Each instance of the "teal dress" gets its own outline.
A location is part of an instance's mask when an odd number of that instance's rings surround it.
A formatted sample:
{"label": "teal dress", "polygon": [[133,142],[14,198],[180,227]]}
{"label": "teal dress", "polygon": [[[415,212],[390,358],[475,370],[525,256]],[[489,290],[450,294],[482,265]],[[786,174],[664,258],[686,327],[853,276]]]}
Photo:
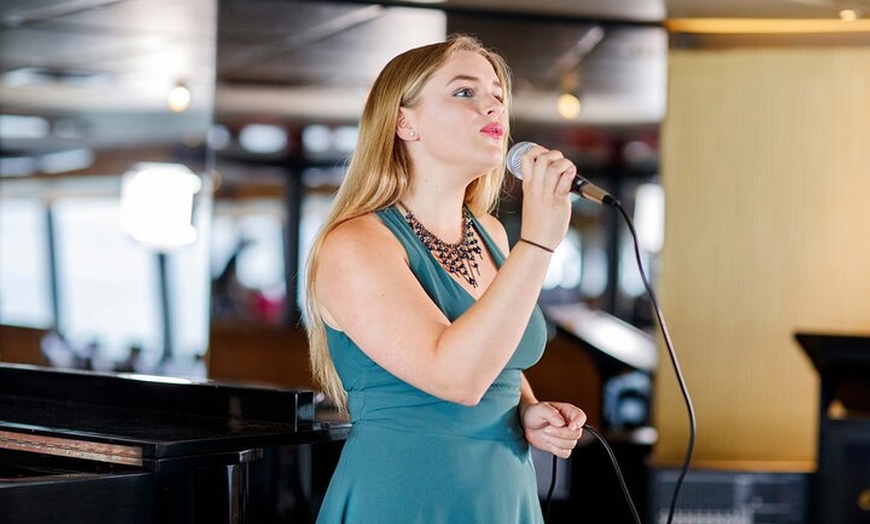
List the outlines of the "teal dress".
{"label": "teal dress", "polygon": [[[468,523],[530,524],[543,522],[532,461],[516,409],[520,398],[521,371],[540,360],[546,337],[546,325],[537,307],[513,356],[477,405],[470,407],[442,400],[405,383],[375,363],[342,332],[326,327],[330,353],[348,396],[352,426],[318,515],[317,524],[360,523],[385,524],[445,524]],[[376,213],[405,246],[414,275],[450,321],[455,319],[474,303],[474,298],[453,280],[414,234],[398,210],[394,206]],[[475,218],[473,225],[499,267],[504,262],[504,255]]]}

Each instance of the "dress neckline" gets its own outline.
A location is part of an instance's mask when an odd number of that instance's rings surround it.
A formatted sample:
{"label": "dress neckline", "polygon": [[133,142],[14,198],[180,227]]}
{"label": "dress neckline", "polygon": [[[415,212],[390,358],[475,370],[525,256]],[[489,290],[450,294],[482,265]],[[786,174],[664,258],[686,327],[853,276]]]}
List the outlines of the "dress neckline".
{"label": "dress neckline", "polygon": [[[477,298],[447,271],[432,252],[427,249],[413,231],[410,226],[404,218],[404,215],[397,205],[392,205],[389,209],[400,222],[408,229],[410,236],[421,251],[425,252],[427,259],[439,269],[439,274],[443,280],[451,282],[455,289],[457,289],[472,301],[477,301]],[[481,239],[485,247],[487,253],[492,257],[497,269],[501,267],[505,259],[505,255],[476,217],[469,209],[469,214],[471,218],[472,227]],[[466,205],[462,207],[468,209]]]}

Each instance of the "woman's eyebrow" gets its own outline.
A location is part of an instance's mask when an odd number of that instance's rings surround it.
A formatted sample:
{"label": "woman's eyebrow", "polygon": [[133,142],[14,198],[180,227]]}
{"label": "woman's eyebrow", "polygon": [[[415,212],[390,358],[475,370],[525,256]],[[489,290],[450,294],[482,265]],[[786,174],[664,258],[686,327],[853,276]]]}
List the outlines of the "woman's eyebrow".
{"label": "woman's eyebrow", "polygon": [[[448,81],[448,85],[449,85],[457,81],[462,81],[481,82],[480,78],[472,75],[462,74],[458,74],[452,78]],[[500,88],[502,87],[500,82],[497,80],[493,81],[493,86]]]}

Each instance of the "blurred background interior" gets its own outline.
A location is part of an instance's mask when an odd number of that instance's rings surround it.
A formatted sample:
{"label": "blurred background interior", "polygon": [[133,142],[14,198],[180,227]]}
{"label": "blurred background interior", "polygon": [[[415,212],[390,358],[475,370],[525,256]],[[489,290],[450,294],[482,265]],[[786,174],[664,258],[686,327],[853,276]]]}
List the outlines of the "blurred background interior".
{"label": "blurred background interior", "polygon": [[[401,51],[458,33],[471,33],[506,57],[515,79],[512,137],[564,150],[586,177],[616,196],[634,219],[646,272],[660,296],[699,416],[696,482],[687,488],[684,518],[731,515],[729,522],[809,522],[811,482],[823,446],[819,434],[829,406],[819,404],[819,377],[795,337],[796,332],[870,334],[870,221],[865,208],[870,188],[870,21],[868,0],[509,0],[388,1],[192,0],[4,0],[0,6],[0,362],[107,373],[134,373],[311,389],[301,314],[304,260],[355,146],[357,121],[368,87],[387,60]],[[662,517],[688,439],[685,408],[639,273],[629,230],[614,210],[577,199],[569,234],[556,253],[540,300],[553,328],[546,357],[528,374],[540,398],[573,401],[613,438],[638,505],[651,522]],[[610,465],[594,442],[587,442],[560,471],[555,515],[599,514],[621,523],[628,516]],[[870,520],[870,444],[855,437],[844,494],[833,501],[841,523]],[[508,180],[498,214],[516,240],[521,198],[518,185]],[[841,417],[866,423],[866,405],[838,406]]]}

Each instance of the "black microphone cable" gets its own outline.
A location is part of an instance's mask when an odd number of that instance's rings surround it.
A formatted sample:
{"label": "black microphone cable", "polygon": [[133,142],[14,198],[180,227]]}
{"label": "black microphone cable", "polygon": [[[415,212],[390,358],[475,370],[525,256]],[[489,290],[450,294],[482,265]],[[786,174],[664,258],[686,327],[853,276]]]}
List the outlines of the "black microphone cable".
{"label": "black microphone cable", "polygon": [[[670,504],[666,524],[672,524],[681,487],[690,466],[696,439],[696,418],[693,405],[672,342],[664,317],[654,292],[649,282],[643,266],[637,234],[632,221],[619,201],[612,198],[602,202],[617,209],[625,221],[632,237],[635,256],[639,272],[646,291],[649,297],[674,369],[675,375],[686,405],[689,422],[689,439],[683,462],[675,485]],[[612,462],[625,498],[636,524],[642,523],[633,502],[614,453],[602,435],[586,424],[584,430],[589,431],[603,444]],[[549,521],[551,501],[556,479],[557,456],[553,454],[553,460],[550,484],[546,500],[546,516]]]}
{"label": "black microphone cable", "polygon": [[558,459],[557,455],[553,454],[552,457],[551,478],[545,504],[546,508],[546,514],[545,521],[549,522],[550,517],[551,503],[556,481],[557,473],[557,463]]}
{"label": "black microphone cable", "polygon": [[673,519],[680,490],[684,479],[688,472],[695,444],[696,432],[696,419],[693,405],[672,342],[664,317],[653,290],[649,282],[643,266],[638,239],[633,223],[628,214],[617,199],[610,204],[619,211],[631,233],[636,260],[642,281],[652,304],[678,383],[686,405],[689,422],[689,439],[681,469],[674,487],[667,520],[667,524],[671,524]]}
{"label": "black microphone cable", "polygon": [[[633,501],[615,455],[605,438],[588,424],[584,424],[583,430],[590,433],[598,439],[604,447],[610,459],[617,477],[626,502],[632,514],[635,524],[641,524],[641,520]],[[555,485],[557,462],[558,457],[554,454],[552,461],[551,479],[549,488],[546,499],[546,520],[549,521],[550,516],[551,500]]]}

